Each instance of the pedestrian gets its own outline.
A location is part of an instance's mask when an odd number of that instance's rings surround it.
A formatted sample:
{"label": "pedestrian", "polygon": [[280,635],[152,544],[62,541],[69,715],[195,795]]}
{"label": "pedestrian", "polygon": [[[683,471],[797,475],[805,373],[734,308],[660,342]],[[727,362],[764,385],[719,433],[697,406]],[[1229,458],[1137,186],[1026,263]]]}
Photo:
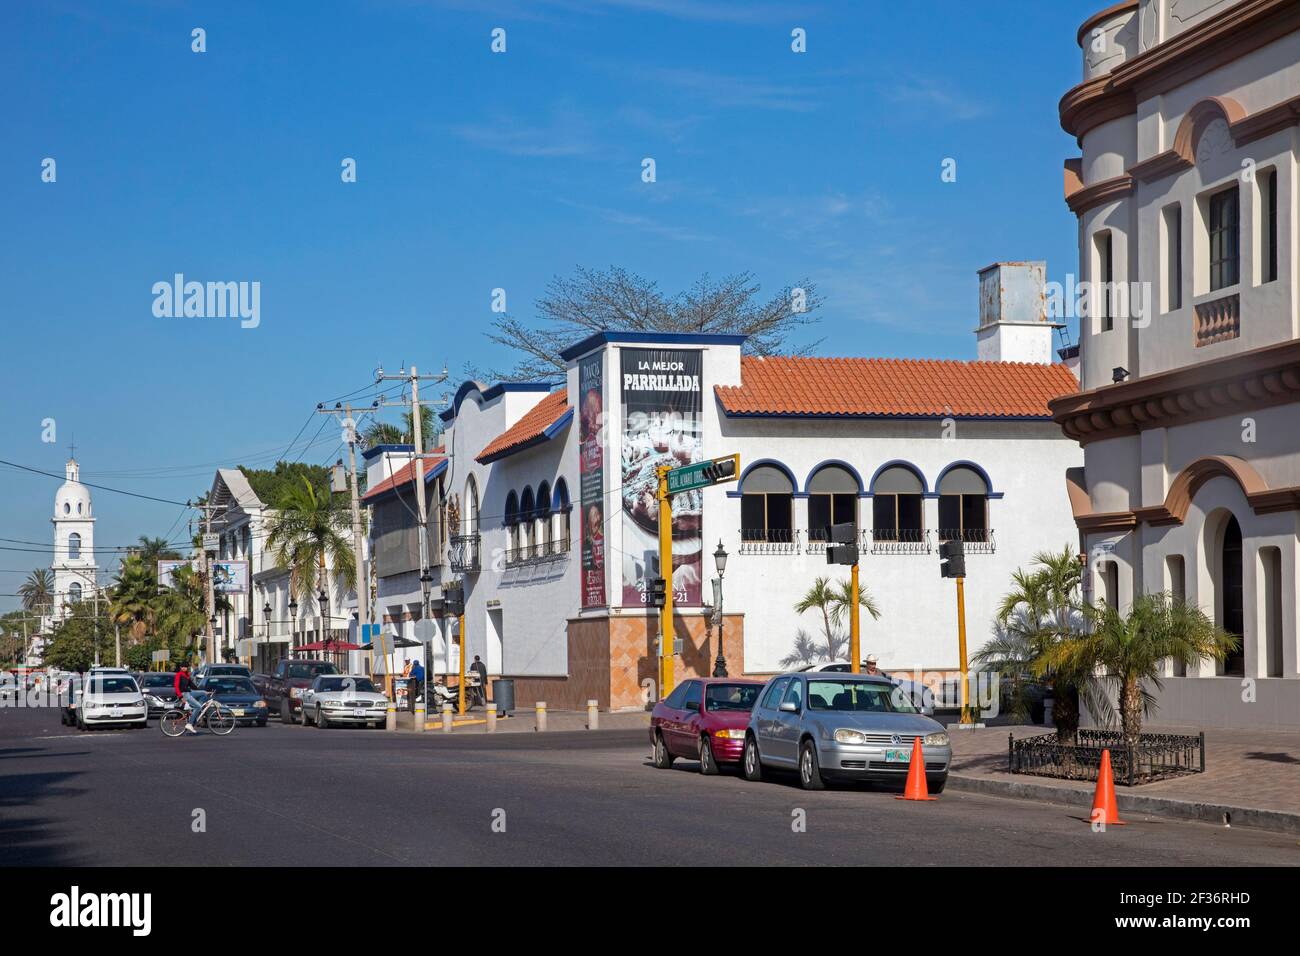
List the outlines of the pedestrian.
{"label": "pedestrian", "polygon": [[887,676],[878,667],[877,657],[873,654],[869,654],[865,660],[865,668],[864,673],[871,676]]}
{"label": "pedestrian", "polygon": [[478,701],[481,705],[486,706],[487,702],[488,682],[488,672],[486,666],[481,660],[480,656],[475,655],[471,669],[475,672],[478,677],[479,684],[476,693]]}
{"label": "pedestrian", "polygon": [[417,659],[409,662],[406,671],[408,682],[408,709],[413,713],[415,709],[415,704],[423,689],[425,672],[421,662]]}

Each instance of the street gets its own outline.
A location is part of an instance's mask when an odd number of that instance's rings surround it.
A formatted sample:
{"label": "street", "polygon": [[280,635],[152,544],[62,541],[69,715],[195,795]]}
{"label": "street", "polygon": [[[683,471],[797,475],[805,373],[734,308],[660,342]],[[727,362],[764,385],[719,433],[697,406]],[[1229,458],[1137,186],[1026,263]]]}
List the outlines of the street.
{"label": "street", "polygon": [[[707,779],[685,760],[668,772],[651,767],[644,730],[452,737],[280,726],[240,727],[232,735],[164,738],[152,721],[147,730],[80,733],[61,726],[52,710],[0,709],[0,835],[4,864],[69,866],[181,864],[331,866],[345,865],[972,865],[1169,866],[1296,865],[1300,849],[1294,836],[1147,819],[1094,834],[1077,808],[948,792],[932,803],[899,802],[890,792],[852,788],[809,794],[789,780],[748,784],[733,773]],[[794,832],[800,809],[806,813],[806,832]]]}

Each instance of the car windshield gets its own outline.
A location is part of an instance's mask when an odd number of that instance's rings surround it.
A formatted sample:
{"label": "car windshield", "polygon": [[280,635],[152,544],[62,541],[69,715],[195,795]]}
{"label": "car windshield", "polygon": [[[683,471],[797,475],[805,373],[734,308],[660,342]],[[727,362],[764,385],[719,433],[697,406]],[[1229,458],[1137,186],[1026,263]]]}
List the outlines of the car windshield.
{"label": "car windshield", "polygon": [[129,677],[96,677],[92,679],[90,690],[94,694],[113,694],[136,693],[138,689],[133,679]]}
{"label": "car windshield", "polygon": [[373,693],[377,692],[375,686],[369,679],[340,677],[322,678],[319,685],[319,691],[324,692],[353,690],[359,692]]}
{"label": "car windshield", "polygon": [[762,689],[760,685],[730,684],[711,684],[706,687],[705,698],[707,711],[716,712],[747,712],[753,709],[758,693]]}
{"label": "car windshield", "polygon": [[162,673],[149,674],[144,676],[141,682],[142,686],[147,688],[152,687],[174,687],[174,675]]}
{"label": "car windshield", "polygon": [[812,710],[847,712],[879,712],[918,713],[905,692],[888,684],[842,679],[829,680],[809,680],[808,706]]}
{"label": "car windshield", "polygon": [[312,662],[310,663],[297,663],[289,665],[287,676],[291,679],[310,679],[322,674],[337,674],[337,668],[332,664],[324,662]]}
{"label": "car windshield", "polygon": [[205,682],[204,688],[212,691],[217,694],[240,694],[255,695],[256,691],[251,681],[246,678],[228,677],[210,678]]}
{"label": "car windshield", "polygon": [[241,665],[216,665],[211,667],[207,670],[207,674],[211,676],[224,675],[246,675],[247,669]]}

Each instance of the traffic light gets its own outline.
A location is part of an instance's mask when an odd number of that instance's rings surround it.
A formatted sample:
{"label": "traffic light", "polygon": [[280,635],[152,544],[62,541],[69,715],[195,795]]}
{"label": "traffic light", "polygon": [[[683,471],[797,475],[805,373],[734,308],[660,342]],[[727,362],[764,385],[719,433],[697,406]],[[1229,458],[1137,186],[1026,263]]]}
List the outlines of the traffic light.
{"label": "traffic light", "polygon": [[663,607],[666,599],[666,583],[664,579],[659,576],[650,580],[647,595],[647,605],[657,607]]}
{"label": "traffic light", "polygon": [[444,588],[443,597],[443,604],[444,612],[449,616],[458,617],[464,615],[464,596],[463,587],[458,584]]}
{"label": "traffic light", "polygon": [[859,552],[856,537],[856,526],[850,522],[835,525],[827,529],[827,538],[829,543],[826,549],[827,564],[852,566],[859,563]]}
{"label": "traffic light", "polygon": [[945,578],[962,578],[966,576],[964,560],[964,548],[961,540],[953,540],[940,543],[939,551],[941,562],[941,576]]}
{"label": "traffic light", "polygon": [[714,460],[705,465],[702,472],[703,476],[710,481],[714,483],[736,478],[737,456],[731,456]]}

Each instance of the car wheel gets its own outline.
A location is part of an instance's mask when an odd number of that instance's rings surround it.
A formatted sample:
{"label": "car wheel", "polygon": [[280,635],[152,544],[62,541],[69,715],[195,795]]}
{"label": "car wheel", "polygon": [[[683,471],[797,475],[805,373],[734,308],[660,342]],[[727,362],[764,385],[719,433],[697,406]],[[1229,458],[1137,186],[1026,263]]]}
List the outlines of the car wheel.
{"label": "car wheel", "polygon": [[60,714],[61,722],[62,726],[68,726],[69,723],[67,710],[63,708],[60,708],[61,712]]}
{"label": "car wheel", "polygon": [[266,718],[264,718],[257,721],[257,727],[266,727],[268,722]]}
{"label": "car wheel", "polygon": [[700,770],[703,775],[717,775],[720,771],[712,750],[709,735],[702,735],[700,739],[699,753],[700,755]]}
{"label": "car wheel", "polygon": [[80,709],[78,709],[75,719],[75,725],[78,730],[84,732],[89,729],[84,722],[81,715]]}
{"label": "car wheel", "polygon": [[806,790],[825,790],[825,783],[821,775],[815,744],[812,740],[805,740],[800,750],[799,775],[801,786]]}
{"label": "car wheel", "polygon": [[656,732],[653,744],[653,762],[655,767],[659,769],[670,769],[675,759],[667,749],[666,745],[660,732]]}
{"label": "car wheel", "polygon": [[329,720],[324,714],[322,710],[318,707],[315,713],[314,722],[318,729],[328,729],[329,725]]}
{"label": "car wheel", "polygon": [[745,779],[752,782],[760,782],[763,778],[763,769],[756,739],[751,735],[746,738],[742,761],[742,773]]}
{"label": "car wheel", "polygon": [[147,718],[133,725],[137,729],[147,729],[148,723]]}
{"label": "car wheel", "polygon": [[945,788],[947,780],[946,775],[944,778],[936,783],[927,780],[927,790],[930,795],[937,795],[942,793]]}

